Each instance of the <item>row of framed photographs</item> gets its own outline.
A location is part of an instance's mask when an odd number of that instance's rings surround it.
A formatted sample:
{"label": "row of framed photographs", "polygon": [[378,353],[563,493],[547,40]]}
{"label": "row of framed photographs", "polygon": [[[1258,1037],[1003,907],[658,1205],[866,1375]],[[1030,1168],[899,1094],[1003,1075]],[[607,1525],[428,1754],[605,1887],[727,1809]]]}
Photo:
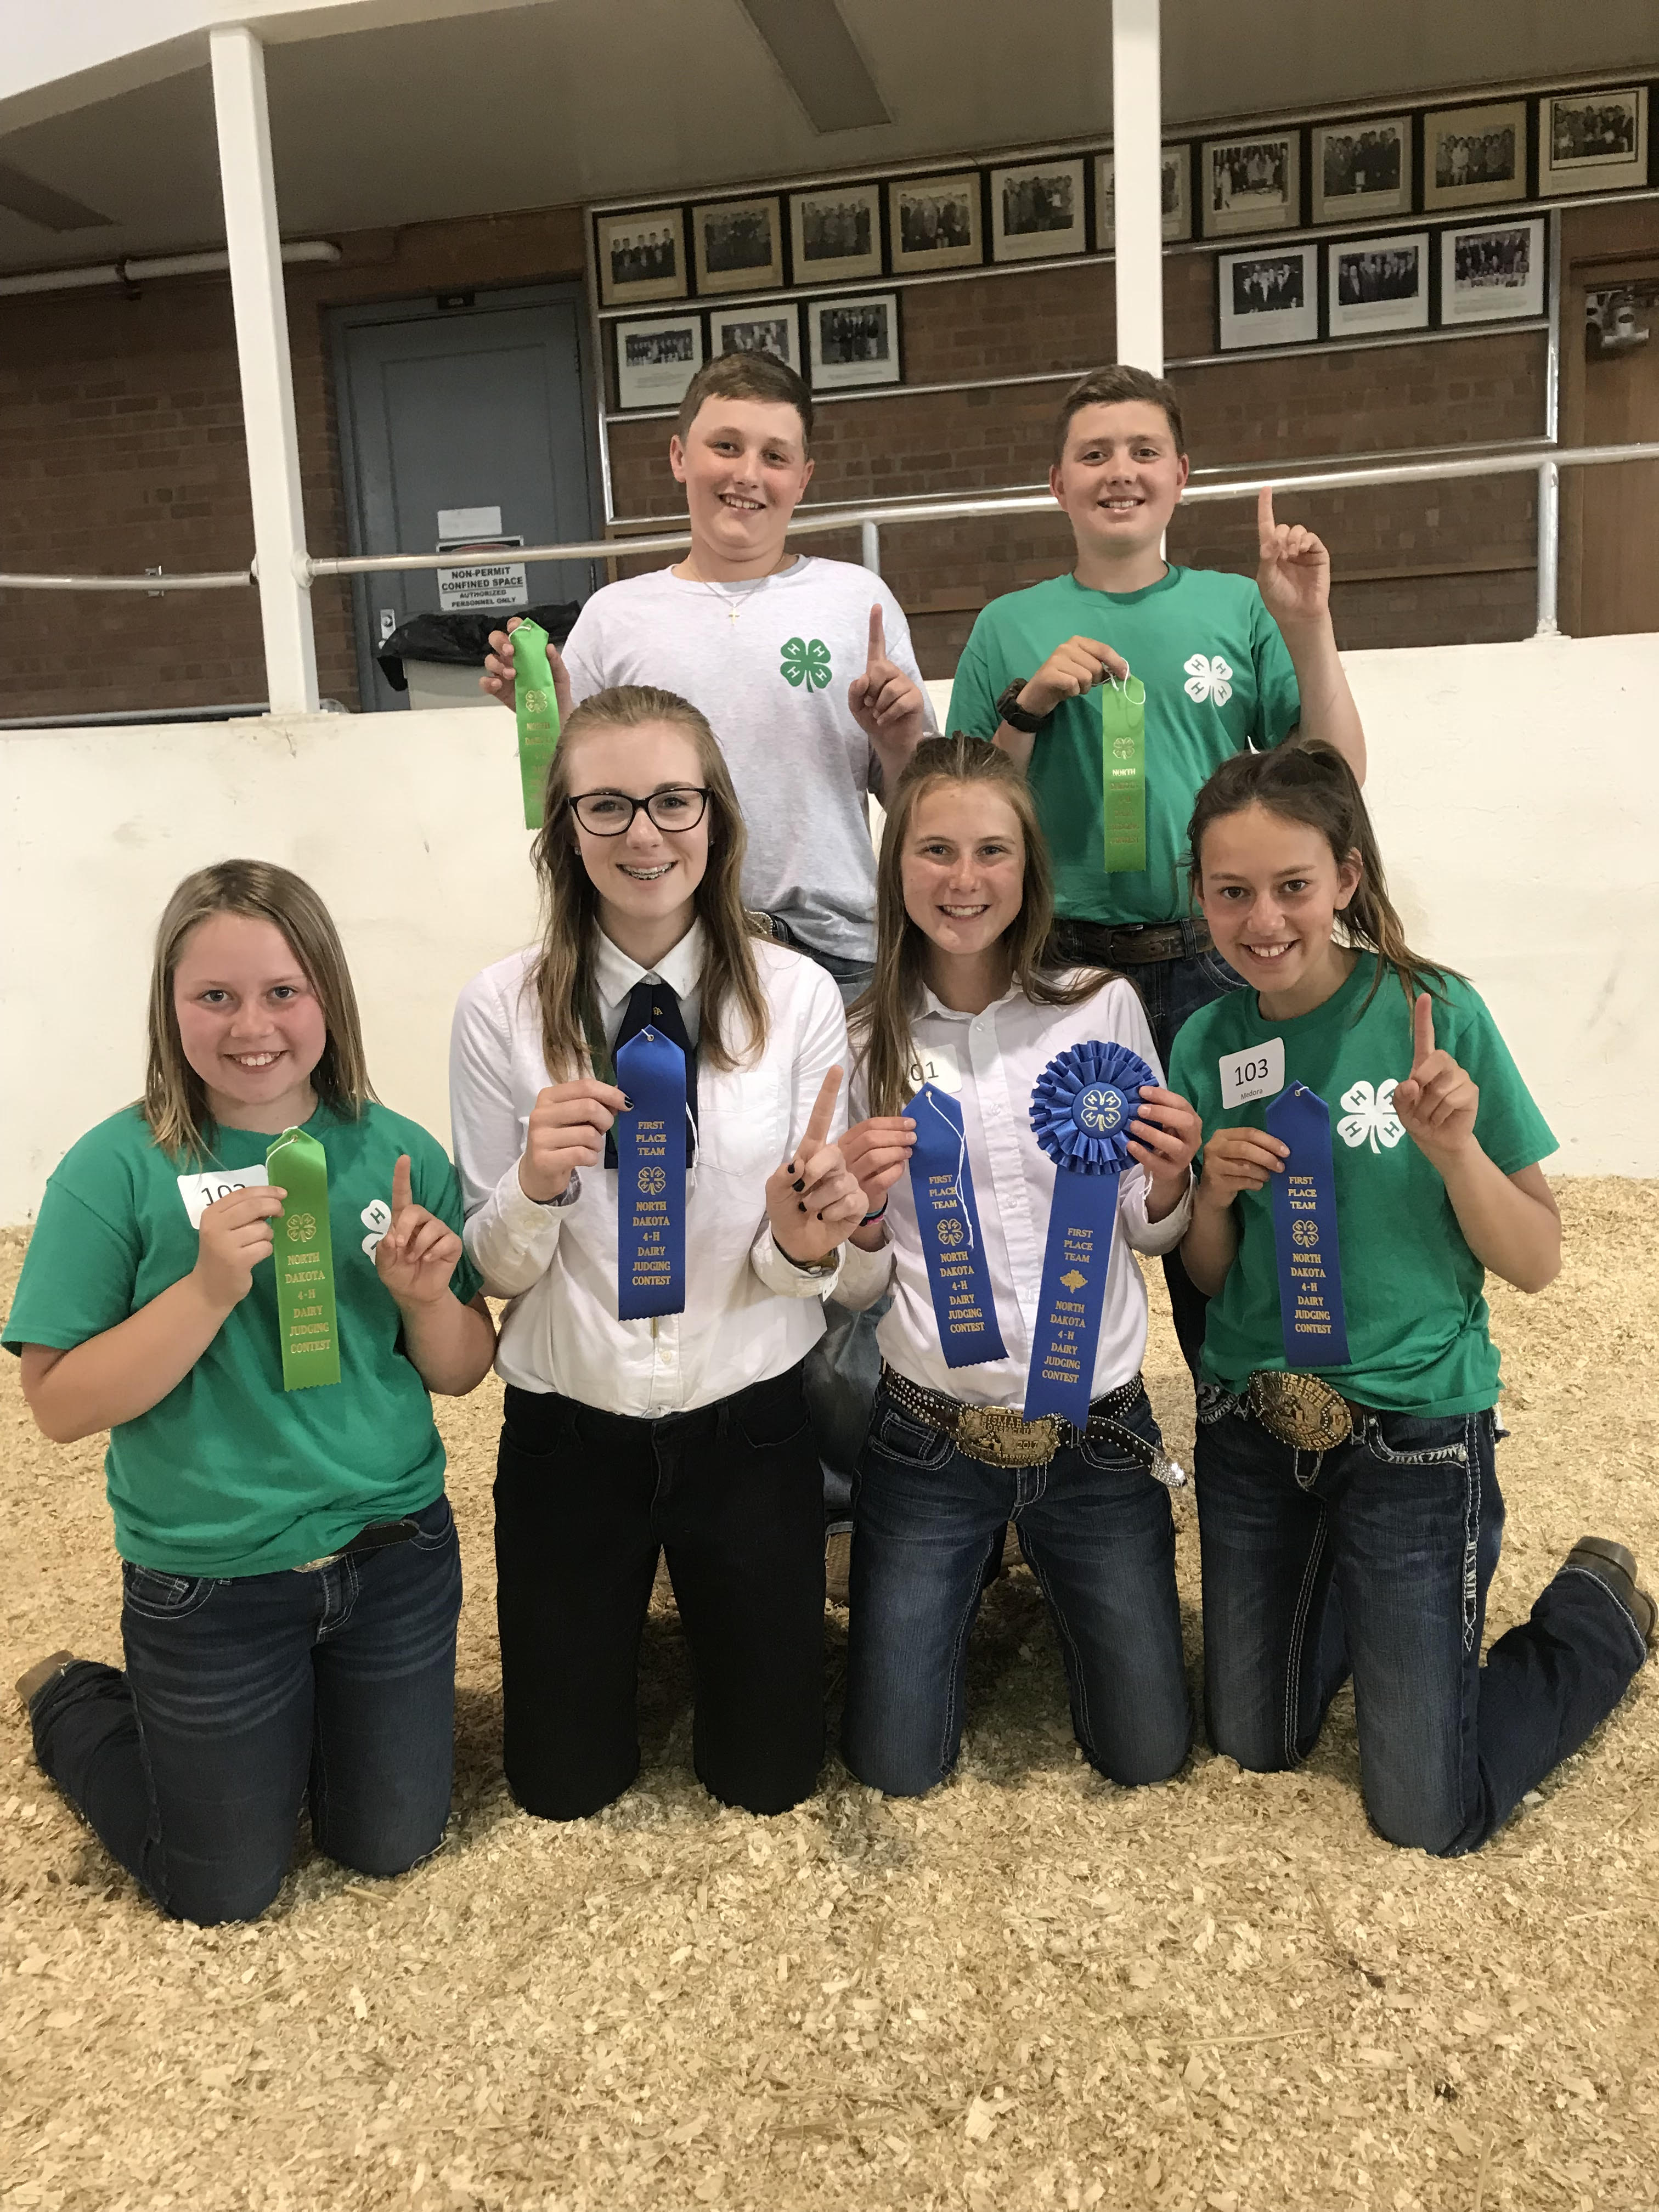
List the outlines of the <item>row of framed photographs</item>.
{"label": "row of framed photographs", "polygon": [[[1103,151],[881,182],[839,181],[805,191],[595,215],[593,243],[601,307],[613,310],[662,301],[914,275],[983,265],[1018,263],[1112,250],[1115,156]],[[1650,180],[1649,86],[1638,85],[1240,133],[1163,148],[1163,227],[1165,240],[1257,234],[1424,212],[1442,214],[1577,191],[1645,187]]]}
{"label": "row of framed photographs", "polygon": [[902,376],[899,295],[891,291],[860,295],[836,295],[826,299],[746,304],[739,308],[698,310],[613,323],[616,409],[619,412],[677,406],[693,375],[708,357],[735,350],[758,350],[773,354],[807,379],[815,391],[835,391],[900,383]]}
{"label": "row of framed photographs", "polygon": [[1316,241],[1255,247],[1217,257],[1218,342],[1222,351],[1441,327],[1455,327],[1540,316],[1546,307],[1545,218],[1525,217],[1343,241]]}

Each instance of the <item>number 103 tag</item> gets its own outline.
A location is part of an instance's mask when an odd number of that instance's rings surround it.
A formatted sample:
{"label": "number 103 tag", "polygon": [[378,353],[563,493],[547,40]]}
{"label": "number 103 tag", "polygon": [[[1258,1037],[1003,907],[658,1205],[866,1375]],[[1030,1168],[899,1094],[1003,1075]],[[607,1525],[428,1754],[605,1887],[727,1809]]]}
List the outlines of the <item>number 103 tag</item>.
{"label": "number 103 tag", "polygon": [[1275,1096],[1285,1087],[1284,1039],[1275,1037],[1242,1051],[1223,1056],[1219,1062],[1221,1099],[1224,1109]]}

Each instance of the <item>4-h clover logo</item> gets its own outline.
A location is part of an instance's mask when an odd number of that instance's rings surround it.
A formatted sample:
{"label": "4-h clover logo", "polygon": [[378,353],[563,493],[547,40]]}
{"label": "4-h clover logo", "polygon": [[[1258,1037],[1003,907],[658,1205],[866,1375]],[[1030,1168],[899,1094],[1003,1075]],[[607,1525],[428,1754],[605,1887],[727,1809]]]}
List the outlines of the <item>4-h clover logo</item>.
{"label": "4-h clover logo", "polygon": [[951,1249],[960,1245],[963,1238],[963,1224],[952,1216],[939,1221],[937,1231],[938,1242],[945,1248]]}
{"label": "4-h clover logo", "polygon": [[1219,654],[1211,659],[1201,653],[1195,653],[1183,663],[1188,678],[1183,687],[1188,696],[1199,704],[1209,698],[1218,708],[1224,705],[1231,696],[1234,670]]}
{"label": "4-h clover logo", "polygon": [[1372,1153],[1398,1146],[1406,1133],[1392,1106],[1397,1081],[1389,1078],[1374,1089],[1368,1081],[1360,1080],[1342,1094],[1340,1103],[1346,1112],[1338,1124],[1338,1133],[1349,1146],[1356,1148],[1368,1141]]}
{"label": "4-h clover logo", "polygon": [[642,1194],[651,1197],[659,1196],[666,1188],[666,1177],[665,1170],[661,1167],[647,1166],[638,1170],[638,1188]]}
{"label": "4-h clover logo", "polygon": [[311,1241],[317,1235],[317,1223],[314,1216],[308,1212],[299,1212],[288,1215],[285,1221],[286,1234],[290,1243],[298,1243]]}
{"label": "4-h clover logo", "polygon": [[818,639],[805,640],[794,636],[783,644],[781,673],[791,686],[799,690],[804,684],[810,690],[827,688],[831,678],[830,655],[827,646]]}
{"label": "4-h clover logo", "polygon": [[527,689],[523,695],[523,703],[526,712],[532,715],[542,715],[547,712],[550,703],[550,694],[537,689]]}
{"label": "4-h clover logo", "polygon": [[1110,1133],[1117,1128],[1122,1118],[1124,1102],[1120,1093],[1110,1088],[1103,1086],[1085,1091],[1079,1100],[1076,1117],[1080,1126],[1091,1133]]}
{"label": "4-h clover logo", "polygon": [[1294,1222],[1291,1231],[1292,1242],[1298,1246],[1306,1249],[1316,1246],[1320,1238],[1316,1223],[1304,1218],[1299,1218]]}

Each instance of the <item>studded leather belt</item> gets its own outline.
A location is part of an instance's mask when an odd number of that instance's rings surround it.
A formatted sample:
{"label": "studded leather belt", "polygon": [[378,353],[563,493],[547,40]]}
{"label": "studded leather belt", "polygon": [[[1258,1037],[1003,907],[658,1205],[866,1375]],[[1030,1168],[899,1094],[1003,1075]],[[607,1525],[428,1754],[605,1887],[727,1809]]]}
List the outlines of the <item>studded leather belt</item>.
{"label": "studded leather belt", "polygon": [[1185,1486],[1186,1473],[1160,1449],[1115,1417],[1131,1409],[1143,1393],[1139,1375],[1091,1403],[1087,1427],[1082,1431],[1056,1414],[1045,1414],[1029,1420],[1008,1408],[970,1407],[918,1385],[883,1362],[882,1382],[896,1402],[925,1425],[946,1434],[963,1454],[986,1464],[1006,1468],[1047,1464],[1060,1449],[1085,1441],[1112,1443],[1140,1461],[1157,1479],[1172,1489]]}

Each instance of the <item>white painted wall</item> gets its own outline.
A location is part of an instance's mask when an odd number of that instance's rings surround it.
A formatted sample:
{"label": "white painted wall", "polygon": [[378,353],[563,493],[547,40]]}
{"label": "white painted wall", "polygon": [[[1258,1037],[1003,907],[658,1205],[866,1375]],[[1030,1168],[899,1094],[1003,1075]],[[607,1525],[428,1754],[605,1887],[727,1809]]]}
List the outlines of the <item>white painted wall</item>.
{"label": "white painted wall", "polygon": [[[514,726],[507,715],[457,711],[169,727],[0,734],[0,799],[6,827],[0,873],[0,1034],[6,1042],[0,1109],[0,1223],[30,1218],[51,1168],[77,1134],[138,1091],[150,939],[166,896],[189,869],[237,853],[277,860],[308,876],[341,926],[364,1012],[372,1071],[386,1100],[446,1133],[446,1054],[451,1006],[469,975],[532,933],[535,905],[520,805]],[[1370,793],[1395,894],[1418,948],[1469,972],[1485,994],[1563,1146],[1553,1166],[1565,1172],[1659,1176],[1659,635],[1351,654],[1346,661],[1372,746]]]}

